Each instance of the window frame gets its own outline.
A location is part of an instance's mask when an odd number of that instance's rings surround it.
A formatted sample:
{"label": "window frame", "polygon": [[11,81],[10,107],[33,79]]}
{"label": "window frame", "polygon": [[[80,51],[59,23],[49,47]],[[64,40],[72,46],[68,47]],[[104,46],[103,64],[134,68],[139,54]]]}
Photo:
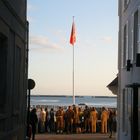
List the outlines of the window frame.
{"label": "window frame", "polygon": [[123,30],[123,40],[122,47],[123,45],[122,49],[123,47],[122,52],[122,68],[126,68],[127,62],[127,61],[129,58],[129,49],[128,44],[129,46],[128,41],[128,20],[127,23],[124,25]]}
{"label": "window frame", "polygon": [[134,13],[134,18],[133,22],[134,20],[133,29],[133,60],[135,64],[136,62],[136,55],[138,51],[138,11],[137,9]]}

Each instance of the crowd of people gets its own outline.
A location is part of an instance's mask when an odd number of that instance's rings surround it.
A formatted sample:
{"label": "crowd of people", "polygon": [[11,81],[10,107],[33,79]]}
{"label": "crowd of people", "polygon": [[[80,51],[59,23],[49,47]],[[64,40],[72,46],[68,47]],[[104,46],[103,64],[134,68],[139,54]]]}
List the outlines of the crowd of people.
{"label": "crowd of people", "polygon": [[60,107],[56,110],[55,111],[52,107],[49,111],[47,108],[33,108],[30,113],[30,122],[32,129],[32,139],[34,140],[35,134],[36,132],[41,133],[61,133],[59,134],[65,133],[69,134],[74,133],[94,133],[98,132],[105,133],[110,133],[110,139],[112,136],[112,131],[116,131],[116,110],[114,109],[108,109],[104,107],[96,109],[95,107],[91,107],[85,106],[85,108],[82,108],[78,106],[72,105],[74,106],[67,106],[69,107],[65,110],[64,111],[63,107]]}

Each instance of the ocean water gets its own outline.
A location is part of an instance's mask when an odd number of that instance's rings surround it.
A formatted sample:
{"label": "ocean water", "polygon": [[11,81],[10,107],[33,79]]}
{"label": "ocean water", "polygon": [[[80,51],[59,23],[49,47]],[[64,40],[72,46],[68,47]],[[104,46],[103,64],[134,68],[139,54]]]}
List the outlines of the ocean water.
{"label": "ocean water", "polygon": [[[100,107],[104,107],[102,106],[116,108],[117,106],[117,97],[103,96],[105,97],[101,96],[76,96],[75,99],[75,104],[77,105],[79,104],[84,105],[84,104],[89,106]],[[72,96],[33,96],[32,94],[31,98],[31,102],[30,100],[31,106],[37,105],[54,106],[68,106],[73,104],[73,101]]]}

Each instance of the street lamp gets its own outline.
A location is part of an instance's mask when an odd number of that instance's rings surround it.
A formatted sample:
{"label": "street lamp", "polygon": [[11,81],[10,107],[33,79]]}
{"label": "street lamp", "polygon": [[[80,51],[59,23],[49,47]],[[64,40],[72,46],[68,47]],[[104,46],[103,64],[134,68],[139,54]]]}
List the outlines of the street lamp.
{"label": "street lamp", "polygon": [[33,89],[35,86],[35,81],[32,79],[28,79],[28,104],[27,117],[27,136],[31,137],[29,135],[31,134],[29,134],[30,120],[30,97],[31,93],[30,95],[31,91],[30,93],[31,89]]}

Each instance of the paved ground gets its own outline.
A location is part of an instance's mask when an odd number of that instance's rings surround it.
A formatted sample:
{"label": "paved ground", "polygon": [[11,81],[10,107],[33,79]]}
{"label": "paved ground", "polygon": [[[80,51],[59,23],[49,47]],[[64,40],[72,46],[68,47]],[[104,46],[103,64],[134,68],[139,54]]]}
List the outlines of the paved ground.
{"label": "paved ground", "polygon": [[38,134],[36,135],[36,139],[34,140],[116,140],[115,137],[115,133],[112,138],[111,137],[110,139],[108,134],[101,134],[97,133],[99,134],[95,133],[97,134],[61,134],[63,135],[55,134]]}

